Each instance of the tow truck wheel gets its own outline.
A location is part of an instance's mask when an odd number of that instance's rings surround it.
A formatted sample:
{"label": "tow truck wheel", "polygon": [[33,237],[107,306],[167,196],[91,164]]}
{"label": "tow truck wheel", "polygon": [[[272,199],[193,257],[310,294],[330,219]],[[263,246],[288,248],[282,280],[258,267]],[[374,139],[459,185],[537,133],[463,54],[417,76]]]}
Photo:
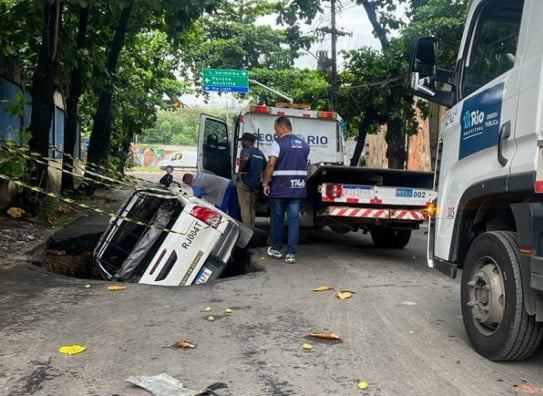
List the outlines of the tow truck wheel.
{"label": "tow truck wheel", "polygon": [[516,233],[504,231],[494,231],[481,234],[472,242],[465,259],[461,285],[461,308],[465,328],[473,348],[480,354],[493,361],[522,360],[532,355],[540,344],[543,333],[543,325],[535,321],[535,317],[527,315],[524,304],[523,288],[519,262],[519,248]]}
{"label": "tow truck wheel", "polygon": [[371,229],[371,235],[374,246],[380,248],[386,248],[403,249],[409,242],[411,235],[411,230],[405,230],[393,229],[382,227],[375,227]]}

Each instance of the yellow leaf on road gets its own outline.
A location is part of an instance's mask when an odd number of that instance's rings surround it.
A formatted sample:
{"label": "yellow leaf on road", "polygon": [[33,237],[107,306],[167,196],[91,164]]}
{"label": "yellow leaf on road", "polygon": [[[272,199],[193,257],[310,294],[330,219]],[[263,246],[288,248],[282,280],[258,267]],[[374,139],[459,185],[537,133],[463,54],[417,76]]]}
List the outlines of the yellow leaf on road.
{"label": "yellow leaf on road", "polygon": [[355,293],[351,291],[346,291],[347,290],[343,291],[338,291],[337,293],[337,297],[342,300],[348,299],[352,297]]}
{"label": "yellow leaf on road", "polygon": [[125,286],[117,285],[111,285],[113,286],[108,286],[108,291],[122,291],[126,289],[126,287]]}
{"label": "yellow leaf on road", "polygon": [[230,308],[226,308],[225,310],[225,314],[226,312],[228,314],[233,312],[234,311]]}
{"label": "yellow leaf on road", "polygon": [[62,346],[59,348],[59,352],[65,354],[69,355],[73,355],[81,353],[85,351],[86,347],[82,345],[65,345],[67,346]]}
{"label": "yellow leaf on road", "polygon": [[179,347],[183,348],[184,349],[192,349],[196,348],[196,345],[191,343],[191,342],[187,340],[183,340],[179,342]]}
{"label": "yellow leaf on road", "polygon": [[358,387],[360,390],[364,390],[368,389],[368,383],[364,381],[360,381],[359,383],[358,381]]}
{"label": "yellow leaf on road", "polygon": [[320,332],[316,333],[309,333],[309,336],[315,338],[329,340],[341,340],[341,337],[338,335],[334,333],[326,332]]}
{"label": "yellow leaf on road", "polygon": [[7,214],[12,217],[12,218],[17,219],[21,218],[26,212],[22,209],[17,207],[12,207],[7,210]]}
{"label": "yellow leaf on road", "polygon": [[207,318],[208,321],[213,322],[215,319],[215,317],[211,315],[210,314]]}
{"label": "yellow leaf on road", "polygon": [[307,343],[303,343],[303,346],[302,346],[304,350],[310,350],[312,349],[312,345],[311,344],[306,342]]}
{"label": "yellow leaf on road", "polygon": [[334,288],[327,286],[320,286],[312,290],[315,292],[318,292],[331,290]]}
{"label": "yellow leaf on road", "polygon": [[213,309],[209,306],[204,309],[206,312],[209,312]]}

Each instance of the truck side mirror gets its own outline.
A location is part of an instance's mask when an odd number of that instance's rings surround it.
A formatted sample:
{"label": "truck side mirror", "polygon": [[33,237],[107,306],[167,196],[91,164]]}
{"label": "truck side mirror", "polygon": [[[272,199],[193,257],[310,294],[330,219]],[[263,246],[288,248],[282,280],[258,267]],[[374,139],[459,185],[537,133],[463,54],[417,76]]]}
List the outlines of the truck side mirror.
{"label": "truck side mirror", "polygon": [[413,49],[411,60],[411,72],[418,72],[421,78],[430,77],[435,75],[437,64],[437,41],[435,37],[422,37],[417,40]]}
{"label": "truck side mirror", "polygon": [[453,73],[449,71],[437,68],[437,59],[438,55],[437,46],[437,41],[435,37],[422,37],[416,41],[412,51],[410,64],[411,78],[411,91],[415,95],[447,107],[451,107],[455,99],[455,88],[452,82]]}

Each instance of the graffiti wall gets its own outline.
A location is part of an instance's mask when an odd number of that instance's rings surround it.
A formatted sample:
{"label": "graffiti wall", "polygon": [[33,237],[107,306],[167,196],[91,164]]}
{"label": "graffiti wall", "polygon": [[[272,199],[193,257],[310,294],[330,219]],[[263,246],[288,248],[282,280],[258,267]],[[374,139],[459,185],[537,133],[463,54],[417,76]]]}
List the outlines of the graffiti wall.
{"label": "graffiti wall", "polygon": [[171,160],[176,154],[188,151],[196,151],[196,147],[188,146],[164,145],[142,144],[132,144],[130,150],[129,159],[130,165],[135,166],[147,167],[154,166],[162,166],[164,162]]}

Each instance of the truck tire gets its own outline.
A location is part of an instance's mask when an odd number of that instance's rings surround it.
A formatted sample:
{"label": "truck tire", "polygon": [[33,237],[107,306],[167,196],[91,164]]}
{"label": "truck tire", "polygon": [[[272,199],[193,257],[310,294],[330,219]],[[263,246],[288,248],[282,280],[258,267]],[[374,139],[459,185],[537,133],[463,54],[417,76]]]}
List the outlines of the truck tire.
{"label": "truck tire", "polygon": [[384,248],[403,249],[409,242],[411,235],[411,230],[404,230],[392,229],[381,227],[376,227],[371,230],[371,235],[374,246],[380,248]]}
{"label": "truck tire", "polygon": [[493,361],[523,360],[532,355],[540,344],[543,334],[543,324],[535,321],[535,317],[527,314],[524,304],[523,287],[529,286],[522,284],[519,262],[519,248],[516,233],[505,231],[493,231],[481,234],[471,244],[464,263],[461,285],[461,306],[464,325],[472,346],[479,354]]}

